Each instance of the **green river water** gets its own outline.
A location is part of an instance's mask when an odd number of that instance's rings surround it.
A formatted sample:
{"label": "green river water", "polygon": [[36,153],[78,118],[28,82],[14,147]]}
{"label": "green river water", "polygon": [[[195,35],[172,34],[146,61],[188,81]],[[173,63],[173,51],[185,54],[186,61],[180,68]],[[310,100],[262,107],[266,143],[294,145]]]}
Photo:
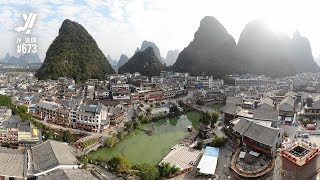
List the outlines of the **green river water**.
{"label": "green river water", "polygon": [[[196,112],[189,112],[184,115],[181,115],[180,118],[175,118],[162,120],[155,123],[155,133],[151,136],[140,130],[136,130],[131,133],[122,141],[114,147],[110,149],[104,147],[97,150],[88,154],[89,159],[98,159],[104,161],[108,161],[113,157],[117,155],[123,155],[127,157],[133,163],[149,163],[155,165],[161,161],[170,151],[171,147],[181,142],[181,140],[188,134],[187,129],[188,125],[199,126],[200,113]],[[149,125],[144,127],[148,130]]]}

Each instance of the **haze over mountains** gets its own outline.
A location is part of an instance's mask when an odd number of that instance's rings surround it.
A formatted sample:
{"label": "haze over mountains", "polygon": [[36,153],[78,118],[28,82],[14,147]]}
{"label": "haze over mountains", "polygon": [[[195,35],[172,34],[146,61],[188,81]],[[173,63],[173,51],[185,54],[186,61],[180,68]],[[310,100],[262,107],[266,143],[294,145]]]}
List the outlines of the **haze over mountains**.
{"label": "haze over mountains", "polygon": [[190,43],[183,51],[174,50],[168,51],[166,59],[162,58],[158,47],[153,42],[143,41],[141,46],[130,59],[125,55],[122,54],[118,62],[109,56],[105,57],[92,37],[80,24],[66,19],[62,24],[58,36],[50,46],[43,64],[36,75],[40,78],[49,78],[56,79],[62,76],[72,77],[78,81],[94,78],[102,79],[107,74],[115,72],[111,67],[118,69],[120,73],[131,72],[129,73],[140,72],[142,75],[151,76],[159,75],[160,71],[166,69],[164,64],[169,65],[173,64],[169,69],[179,72],[188,72],[194,75],[212,75],[218,79],[228,74],[243,73],[263,74],[273,77],[292,75],[303,72],[314,72],[319,71],[319,67],[313,58],[309,41],[298,32],[294,33],[292,38],[282,34],[277,34],[273,32],[262,23],[258,21],[249,22],[245,27],[241,34],[237,45],[234,39],[217,19],[208,16],[201,19],[200,26],[194,35],[194,39]]}
{"label": "haze over mountains", "polygon": [[167,53],[166,57],[164,61],[165,62],[167,66],[173,65],[176,61],[176,59],[177,59],[180,52],[178,49],[174,49],[176,50],[169,50]]}
{"label": "haze over mountains", "polygon": [[202,74],[209,75],[213,75],[216,77],[222,77],[227,74],[236,73],[246,73],[263,74],[274,77],[292,75],[302,72],[315,72],[320,70],[316,64],[312,56],[310,44],[307,38],[301,36],[298,32],[294,34],[292,38],[282,35],[277,34],[268,29],[264,24],[258,21],[253,21],[247,24],[240,36],[238,44],[219,21],[213,17],[206,16],[201,20],[199,29],[195,33],[193,41],[180,53],[176,62],[173,66],[173,70],[181,72],[189,72],[194,75],[198,75]]}
{"label": "haze over mountains", "polygon": [[114,59],[109,55],[107,55],[107,59],[108,61],[111,65],[112,66],[117,66],[117,61]]}
{"label": "haze over mountains", "polygon": [[27,54],[23,54],[18,57],[16,57],[9,54],[11,53],[7,53],[5,57],[2,59],[0,59],[0,63],[3,64],[12,65],[25,66],[29,64],[38,64],[42,63],[40,58],[39,58],[38,54],[29,53]]}

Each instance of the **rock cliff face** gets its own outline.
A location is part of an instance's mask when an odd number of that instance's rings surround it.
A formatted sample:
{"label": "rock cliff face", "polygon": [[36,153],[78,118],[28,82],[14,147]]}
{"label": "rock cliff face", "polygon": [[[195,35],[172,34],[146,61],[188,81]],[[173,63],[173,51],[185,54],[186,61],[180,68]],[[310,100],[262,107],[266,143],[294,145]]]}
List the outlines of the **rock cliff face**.
{"label": "rock cliff face", "polygon": [[158,76],[163,69],[164,71],[164,66],[159,60],[154,51],[152,47],[150,47],[143,51],[138,51],[138,52],[134,54],[134,56],[129,59],[127,63],[126,63],[118,69],[119,74],[120,73],[124,73],[128,72],[130,73],[139,72],[143,75],[148,76]]}
{"label": "rock cliff face", "polygon": [[288,36],[276,34],[271,31],[262,23],[258,21],[254,21],[247,24],[241,34],[237,45],[232,37],[218,20],[212,17],[206,17],[201,20],[199,29],[195,33],[193,41],[180,53],[176,62],[173,66],[173,70],[183,72],[189,72],[194,75],[202,75],[200,74],[212,75],[216,77],[221,77],[227,74],[234,73],[242,73],[265,74],[273,77],[291,75],[302,72],[315,72],[320,70],[316,64],[312,56],[310,44],[307,38],[303,37],[298,33],[294,34],[292,39]]}
{"label": "rock cliff face", "polygon": [[140,50],[138,47],[135,52],[135,53],[139,51],[145,51],[147,48],[152,47],[154,51],[155,54],[161,63],[165,63],[163,61],[163,57],[162,59],[159,48],[157,47],[155,43],[144,40],[142,44]]}
{"label": "rock cliff face", "polygon": [[193,41],[185,48],[180,53],[176,62],[173,66],[173,70],[181,72],[189,72],[193,75],[202,75],[200,74],[219,76],[225,74],[234,72],[238,67],[236,69],[236,63],[234,53],[236,46],[236,44],[233,38],[227,31],[219,21],[212,17],[207,16],[202,19],[200,23],[200,26],[196,32]]}
{"label": "rock cliff face", "polygon": [[119,61],[117,63],[117,68],[121,67],[123,65],[128,62],[129,58],[124,54],[123,53],[120,57]]}
{"label": "rock cliff face", "polygon": [[104,79],[105,75],[111,73],[115,73],[107,59],[99,48],[96,42],[83,26],[77,23],[67,19],[62,24],[59,30],[59,34],[52,43],[49,47],[44,61],[42,65],[35,75],[37,77],[40,79],[57,79],[60,77],[69,77],[73,78],[77,81],[84,81],[90,78]]}
{"label": "rock cliff face", "polygon": [[167,53],[167,55],[164,61],[166,64],[167,65],[169,66],[175,63],[177,59],[180,52],[180,51],[176,49],[174,50],[169,50]]}

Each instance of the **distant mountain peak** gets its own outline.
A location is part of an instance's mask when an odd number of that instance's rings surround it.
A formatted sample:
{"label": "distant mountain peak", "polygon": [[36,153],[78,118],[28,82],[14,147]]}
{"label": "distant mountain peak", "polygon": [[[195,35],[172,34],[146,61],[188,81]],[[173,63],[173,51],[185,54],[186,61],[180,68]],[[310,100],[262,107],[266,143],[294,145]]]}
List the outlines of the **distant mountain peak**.
{"label": "distant mountain peak", "polygon": [[167,53],[165,60],[166,65],[170,65],[169,66],[175,63],[179,55],[180,51],[177,49],[173,49],[175,50],[169,50]]}
{"label": "distant mountain peak", "polygon": [[114,59],[108,54],[107,57],[108,62],[112,65],[110,66],[116,66],[117,65],[117,61]]}
{"label": "distant mountain peak", "polygon": [[139,72],[143,75],[148,76],[158,76],[163,69],[165,68],[156,55],[153,48],[152,47],[148,47],[143,51],[139,51],[132,56],[128,62],[127,62],[118,69],[119,73],[125,73],[127,72],[132,73]]}
{"label": "distant mountain peak", "polygon": [[20,57],[11,56],[10,53],[7,53],[4,59],[1,60],[2,63],[13,65],[24,66],[30,64],[35,63],[39,64],[42,63],[40,58],[39,57],[37,53],[33,54],[34,53],[26,53],[19,56]]}
{"label": "distant mountain peak", "polygon": [[301,36],[298,32],[294,34],[292,39],[286,35],[273,32],[263,21],[255,20],[247,23],[240,35],[237,45],[233,38],[219,21],[213,17],[207,16],[200,21],[200,25],[194,35],[194,39],[190,43],[179,55],[176,62],[173,66],[173,70],[180,72],[189,72],[193,75],[197,75],[204,74],[213,76],[219,78],[231,73],[241,73],[262,74],[275,77],[292,75],[303,72],[318,72],[320,68],[316,65],[312,56],[310,44],[308,39]]}
{"label": "distant mountain peak", "polygon": [[117,68],[121,67],[123,65],[128,62],[129,59],[125,54],[121,54],[119,61],[117,63]]}
{"label": "distant mountain peak", "polygon": [[5,56],[5,59],[8,58],[12,57],[11,56],[9,52],[7,52]]}
{"label": "distant mountain peak", "polygon": [[141,47],[139,48],[137,48],[136,52],[139,51],[145,51],[147,48],[152,47],[156,56],[157,56],[160,61],[162,61],[162,59],[159,48],[157,47],[155,43],[150,41],[144,40],[142,43]]}

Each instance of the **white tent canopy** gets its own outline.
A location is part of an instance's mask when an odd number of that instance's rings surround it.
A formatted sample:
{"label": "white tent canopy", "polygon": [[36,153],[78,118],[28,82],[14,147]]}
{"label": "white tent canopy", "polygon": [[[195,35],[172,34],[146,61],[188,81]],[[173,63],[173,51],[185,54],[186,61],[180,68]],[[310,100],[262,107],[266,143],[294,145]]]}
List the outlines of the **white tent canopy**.
{"label": "white tent canopy", "polygon": [[208,174],[213,175],[215,174],[216,167],[217,165],[219,152],[219,148],[207,146],[205,150],[204,154],[201,159],[197,167],[198,168],[200,173],[204,174]]}

